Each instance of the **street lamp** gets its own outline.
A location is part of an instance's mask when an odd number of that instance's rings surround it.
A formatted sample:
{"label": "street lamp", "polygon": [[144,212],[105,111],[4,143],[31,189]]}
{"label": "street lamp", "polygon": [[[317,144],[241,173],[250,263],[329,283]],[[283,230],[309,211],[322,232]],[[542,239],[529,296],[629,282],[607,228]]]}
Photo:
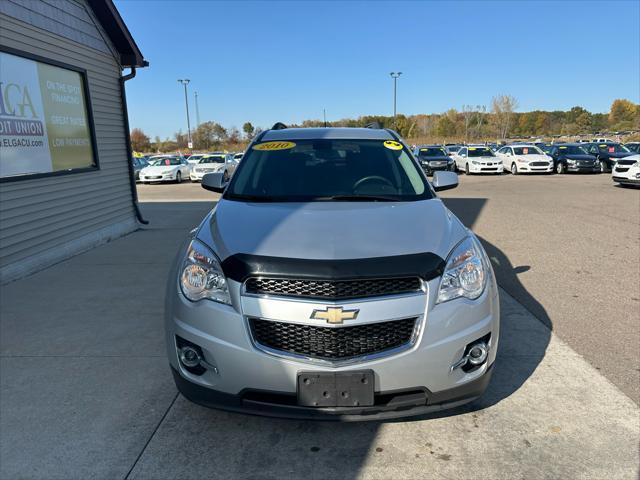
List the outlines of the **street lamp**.
{"label": "street lamp", "polygon": [[394,128],[396,128],[396,109],[397,87],[397,80],[402,74],[402,72],[390,72],[390,76],[393,78],[394,82],[394,91],[393,106]]}
{"label": "street lamp", "polygon": [[192,142],[190,128],[189,110],[188,103],[188,99],[187,86],[190,82],[190,80],[188,79],[178,79],[178,82],[182,84],[184,87],[185,102],[186,110],[187,121],[188,133],[188,148],[192,148]]}

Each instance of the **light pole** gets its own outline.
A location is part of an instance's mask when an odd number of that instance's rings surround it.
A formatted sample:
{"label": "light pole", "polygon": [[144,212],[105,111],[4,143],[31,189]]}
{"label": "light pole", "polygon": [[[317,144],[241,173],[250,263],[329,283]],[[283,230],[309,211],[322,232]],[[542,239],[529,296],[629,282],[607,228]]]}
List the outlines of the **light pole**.
{"label": "light pole", "polygon": [[198,100],[198,94],[197,90],[194,94],[195,95],[195,99],[196,119],[196,130],[200,125],[200,118]]}
{"label": "light pole", "polygon": [[397,111],[396,110],[397,88],[397,80],[402,74],[402,72],[390,72],[390,76],[393,78],[394,82],[394,89],[393,106],[394,128],[396,128],[396,115]]}
{"label": "light pole", "polygon": [[190,82],[190,80],[188,79],[178,79],[179,83],[183,84],[184,88],[185,101],[187,121],[188,131],[188,147],[192,149],[192,142],[190,128],[189,110],[188,103],[188,99],[187,86]]}

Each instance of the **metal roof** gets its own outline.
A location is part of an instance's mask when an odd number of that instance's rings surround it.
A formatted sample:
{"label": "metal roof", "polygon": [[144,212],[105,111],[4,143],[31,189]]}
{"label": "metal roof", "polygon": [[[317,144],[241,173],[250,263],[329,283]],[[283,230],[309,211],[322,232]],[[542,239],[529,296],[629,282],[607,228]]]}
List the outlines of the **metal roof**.
{"label": "metal roof", "polygon": [[394,138],[388,130],[380,129],[358,128],[289,128],[277,130],[268,130],[260,140],[263,141],[286,140],[298,140],[337,139],[364,140],[370,139],[377,140],[394,140]]}

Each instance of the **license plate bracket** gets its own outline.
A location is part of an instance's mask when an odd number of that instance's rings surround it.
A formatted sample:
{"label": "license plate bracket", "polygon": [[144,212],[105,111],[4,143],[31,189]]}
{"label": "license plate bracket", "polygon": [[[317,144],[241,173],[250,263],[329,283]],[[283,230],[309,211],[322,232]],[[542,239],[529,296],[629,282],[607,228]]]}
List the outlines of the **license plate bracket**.
{"label": "license plate bracket", "polygon": [[298,405],[308,407],[361,407],[374,405],[374,370],[362,370],[360,371],[336,372],[320,372],[314,371],[298,372],[297,381],[297,397]]}

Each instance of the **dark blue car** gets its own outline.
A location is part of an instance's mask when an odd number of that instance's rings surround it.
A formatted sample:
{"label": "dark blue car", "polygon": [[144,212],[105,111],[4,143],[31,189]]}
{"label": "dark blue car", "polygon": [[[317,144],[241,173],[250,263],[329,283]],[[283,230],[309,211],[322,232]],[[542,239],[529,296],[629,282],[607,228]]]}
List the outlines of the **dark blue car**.
{"label": "dark blue car", "polygon": [[423,145],[415,147],[413,152],[415,157],[418,159],[425,174],[430,175],[435,171],[448,170],[455,171],[454,160],[449,156],[444,147],[437,145]]}
{"label": "dark blue car", "polygon": [[600,165],[596,157],[587,153],[583,147],[583,144],[571,144],[570,143],[553,145],[548,154],[553,158],[554,164],[554,169],[556,173],[561,174],[569,172],[582,172],[591,173],[600,172]]}
{"label": "dark blue car", "polygon": [[590,154],[595,156],[599,163],[601,172],[611,172],[618,159],[634,154],[622,144],[613,142],[599,142],[597,143],[583,144],[583,148]]}

